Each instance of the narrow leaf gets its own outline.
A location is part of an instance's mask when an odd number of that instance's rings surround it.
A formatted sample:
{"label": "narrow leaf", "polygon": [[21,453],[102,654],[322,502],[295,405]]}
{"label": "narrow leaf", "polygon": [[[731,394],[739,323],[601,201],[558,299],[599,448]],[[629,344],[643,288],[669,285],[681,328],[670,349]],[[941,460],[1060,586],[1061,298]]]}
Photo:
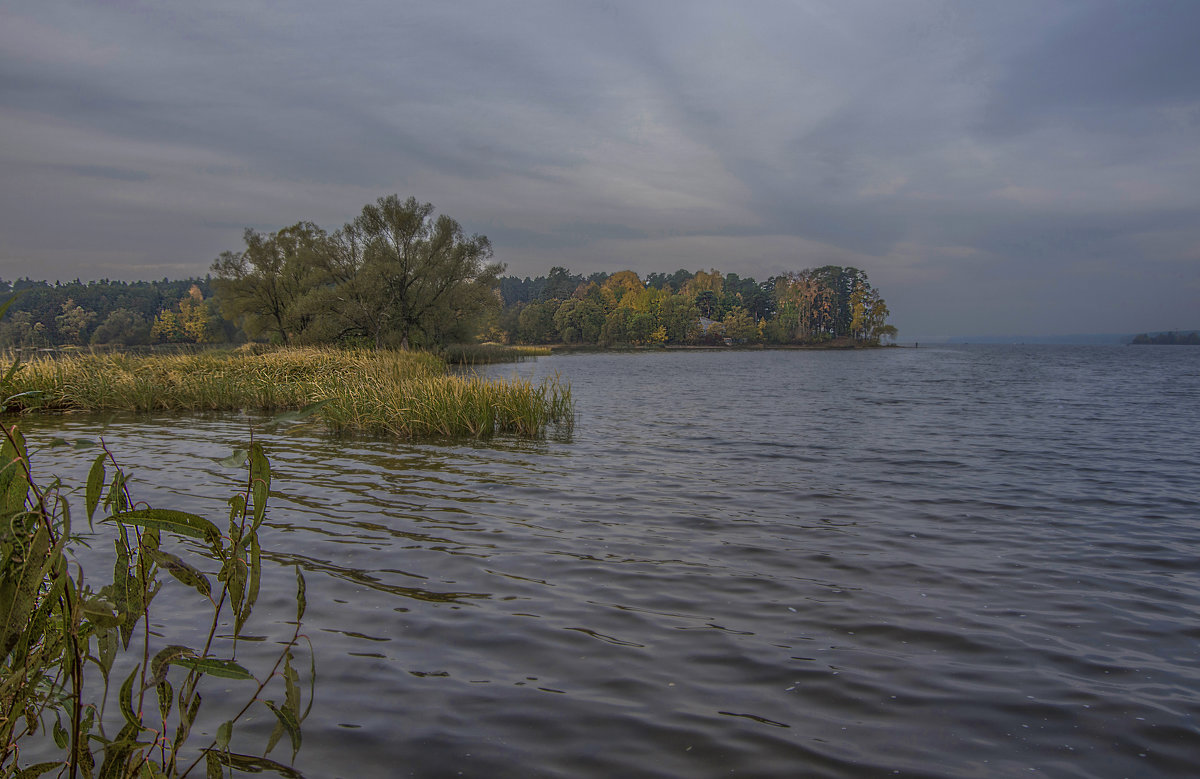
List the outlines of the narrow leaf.
{"label": "narrow leaf", "polygon": [[170,661],[175,665],[180,665],[211,676],[241,680],[249,680],[255,678],[248,670],[231,660],[225,660],[214,658],[191,658],[183,657]]}
{"label": "narrow leaf", "polygon": [[195,589],[201,594],[207,596],[211,595],[211,584],[203,573],[176,555],[159,549],[151,549],[149,553],[150,558],[179,581],[186,585]]}
{"label": "narrow leaf", "polygon": [[249,773],[259,773],[265,770],[274,772],[288,779],[303,779],[302,775],[292,768],[267,758],[224,752],[218,752],[214,750],[205,750],[208,755],[215,754],[220,764],[241,771]]}
{"label": "narrow leaf", "polygon": [[306,584],[299,565],[296,567],[297,583],[297,613],[296,622],[300,623],[306,610]]}
{"label": "narrow leaf", "polygon": [[128,677],[122,685],[120,689],[119,698],[119,704],[121,712],[129,726],[135,728],[135,732],[144,729],[140,721],[139,717],[134,711],[132,705],[132,699],[134,682],[140,668],[135,666]]}
{"label": "narrow leaf", "polygon": [[291,740],[293,753],[293,758],[300,747],[301,741],[301,737],[300,726],[295,712],[286,705],[279,707],[273,701],[265,700],[265,705],[273,712],[288,734]]}
{"label": "narrow leaf", "polygon": [[267,500],[271,481],[271,474],[269,461],[263,451],[261,444],[253,443],[250,450],[252,493],[254,508],[253,530],[257,530],[264,520]]}
{"label": "narrow leaf", "polygon": [[216,743],[219,748],[223,750],[227,749],[231,739],[233,724],[233,720],[227,720],[218,727],[216,735]]}
{"label": "narrow leaf", "polygon": [[204,539],[210,542],[220,537],[220,533],[216,526],[209,521],[197,515],[186,512],[168,509],[140,509],[131,511],[121,512],[108,517],[103,521],[115,521],[155,529],[166,530],[182,535]]}
{"label": "narrow leaf", "polygon": [[247,449],[235,449],[231,455],[218,461],[219,464],[225,467],[237,468],[243,466],[246,462],[249,453]]}
{"label": "narrow leaf", "polygon": [[171,645],[159,651],[151,661],[152,682],[156,683],[166,678],[170,663],[182,657],[195,657],[195,651],[183,645]]}
{"label": "narrow leaf", "polygon": [[65,749],[69,744],[69,735],[60,720],[56,719],[52,729],[52,733],[55,744],[61,749]]}
{"label": "narrow leaf", "polygon": [[61,768],[63,764],[57,761],[45,762],[35,764],[27,767],[15,775],[15,779],[35,779],[52,770],[57,768]]}
{"label": "narrow leaf", "polygon": [[222,766],[217,757],[217,752],[210,751],[205,754],[206,766],[206,779],[223,779],[224,775],[224,771]]}
{"label": "narrow leaf", "polygon": [[87,480],[85,496],[89,525],[92,521],[94,513],[99,503],[101,492],[105,479],[105,463],[106,455],[102,452],[93,462]]}
{"label": "narrow leaf", "polygon": [[163,720],[165,721],[169,715],[173,700],[173,688],[168,679],[163,679],[156,684],[156,691],[158,696],[160,712]]}

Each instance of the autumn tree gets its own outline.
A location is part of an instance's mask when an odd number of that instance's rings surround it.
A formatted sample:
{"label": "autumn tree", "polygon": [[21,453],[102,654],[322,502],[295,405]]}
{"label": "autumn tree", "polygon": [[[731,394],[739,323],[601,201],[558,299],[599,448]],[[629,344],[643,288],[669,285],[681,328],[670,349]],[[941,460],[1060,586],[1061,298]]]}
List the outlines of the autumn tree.
{"label": "autumn tree", "polygon": [[98,345],[114,345],[127,346],[148,343],[150,338],[150,327],[145,318],[136,312],[123,308],[112,311],[94,330],[91,337],[91,343]]}
{"label": "autumn tree", "polygon": [[75,304],[74,300],[69,299],[61,305],[62,313],[55,317],[56,328],[62,340],[67,343],[79,345],[85,343],[88,328],[96,317],[95,312],[85,311],[82,307]]}
{"label": "autumn tree", "polygon": [[407,349],[414,337],[437,340],[439,334],[449,330],[450,318],[476,314],[480,306],[492,303],[482,292],[495,288],[502,266],[487,261],[493,256],[489,240],[481,235],[466,236],[457,221],[445,215],[435,216],[433,206],[411,197],[402,202],[397,195],[388,196],[364,207],[361,214],[335,235],[326,266],[334,286],[320,296],[324,311],[340,322],[341,335],[363,335],[380,348],[387,336],[395,336],[401,349]]}
{"label": "autumn tree", "polygon": [[250,338],[266,336],[286,344],[303,333],[314,321],[316,313],[300,303],[328,280],[325,270],[330,249],[328,235],[312,222],[299,222],[269,235],[247,229],[244,234],[245,249],[240,252],[225,252],[212,264],[213,285],[221,302],[222,313],[229,319],[238,322]]}

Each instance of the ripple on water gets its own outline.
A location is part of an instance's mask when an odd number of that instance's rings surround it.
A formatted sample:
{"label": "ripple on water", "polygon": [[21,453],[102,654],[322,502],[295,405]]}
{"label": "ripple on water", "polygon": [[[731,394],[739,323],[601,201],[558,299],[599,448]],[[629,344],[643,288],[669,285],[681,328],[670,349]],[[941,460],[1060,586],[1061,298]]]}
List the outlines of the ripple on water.
{"label": "ripple on water", "polygon": [[[681,353],[552,357],[516,367],[523,376],[559,372],[573,384],[580,417],[572,440],[438,444],[331,438],[256,426],[276,471],[265,542],[272,565],[259,604],[267,638],[286,629],[296,565],[307,573],[309,609],[304,627],[317,653],[320,684],[297,766],[320,776],[764,776],[1009,776],[1032,771],[1057,776],[1187,776],[1200,761],[1200,669],[1194,661],[1200,612],[1194,430],[1200,429],[1199,357],[1185,351],[974,347],[842,352]],[[134,473],[137,497],[220,517],[241,476],[216,462],[248,437],[245,418],[30,420],[31,430],[105,437]],[[81,484],[89,464],[49,449],[34,460]]]}

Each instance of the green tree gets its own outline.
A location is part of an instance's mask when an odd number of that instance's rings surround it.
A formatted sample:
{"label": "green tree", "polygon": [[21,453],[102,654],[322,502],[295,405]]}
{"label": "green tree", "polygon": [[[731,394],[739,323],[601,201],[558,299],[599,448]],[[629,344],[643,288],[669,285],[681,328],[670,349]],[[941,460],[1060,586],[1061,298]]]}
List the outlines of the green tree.
{"label": "green tree", "polygon": [[699,335],[699,313],[694,301],[685,293],[664,298],[660,303],[659,324],[664,328],[667,342],[673,344],[693,343]]}
{"label": "green tree", "polygon": [[503,266],[487,262],[493,254],[488,238],[478,235],[466,236],[458,222],[443,214],[435,218],[433,206],[410,197],[402,203],[397,195],[390,195],[364,207],[360,215],[335,235],[327,269],[335,285],[331,292],[323,292],[324,311],[341,321],[340,334],[365,336],[379,348],[389,334],[398,338],[400,348],[407,349],[414,336],[437,340],[440,334],[452,331],[454,317],[475,316],[488,302],[480,291],[495,287]]}
{"label": "green tree", "polygon": [[225,252],[212,264],[212,272],[216,274],[213,284],[226,318],[238,322],[251,339],[266,336],[287,343],[314,323],[315,311],[301,302],[329,280],[325,271],[330,248],[328,235],[312,222],[300,222],[270,235],[247,229],[244,235],[245,248],[241,253]]}
{"label": "green tree", "polygon": [[96,317],[94,312],[86,311],[69,298],[61,305],[62,313],[55,317],[56,328],[63,342],[78,345],[84,345],[88,327]]}
{"label": "green tree", "polygon": [[554,321],[554,315],[557,309],[557,303],[548,302],[544,303],[532,303],[522,309],[518,318],[517,340],[524,343],[535,344],[549,343],[557,339],[557,331]]}
{"label": "green tree", "polygon": [[554,315],[554,322],[565,343],[577,343],[594,344],[599,342],[606,318],[602,307],[589,298],[579,299],[573,298],[562,303]]}
{"label": "green tree", "polygon": [[124,307],[111,312],[92,333],[91,343],[99,345],[115,345],[128,346],[148,343],[150,338],[150,327],[143,316]]}
{"label": "green tree", "polygon": [[725,317],[722,323],[725,335],[736,343],[756,343],[759,339],[759,328],[753,318],[745,308],[738,306],[732,309]]}
{"label": "green tree", "polygon": [[159,343],[179,343],[186,342],[187,336],[181,324],[177,313],[170,310],[163,310],[157,316],[151,327],[150,334],[153,341]]}

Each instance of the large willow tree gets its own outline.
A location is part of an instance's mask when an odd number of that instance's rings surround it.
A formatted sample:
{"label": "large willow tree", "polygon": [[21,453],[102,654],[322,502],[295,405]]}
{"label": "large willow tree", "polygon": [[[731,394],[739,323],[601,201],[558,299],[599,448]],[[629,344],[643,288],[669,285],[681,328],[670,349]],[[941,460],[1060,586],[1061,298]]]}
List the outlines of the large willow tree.
{"label": "large willow tree", "polygon": [[446,215],[435,215],[433,205],[390,195],[364,207],[360,215],[331,235],[305,222],[267,237],[247,230],[245,251],[238,254],[226,253],[212,266],[227,317],[240,318],[249,333],[277,336],[280,341],[300,340],[308,342],[363,340],[380,347],[391,343],[406,349],[415,342],[425,345],[469,338],[482,314],[500,304],[494,291],[502,265],[491,263],[492,249],[486,236],[465,234],[458,222]]}

